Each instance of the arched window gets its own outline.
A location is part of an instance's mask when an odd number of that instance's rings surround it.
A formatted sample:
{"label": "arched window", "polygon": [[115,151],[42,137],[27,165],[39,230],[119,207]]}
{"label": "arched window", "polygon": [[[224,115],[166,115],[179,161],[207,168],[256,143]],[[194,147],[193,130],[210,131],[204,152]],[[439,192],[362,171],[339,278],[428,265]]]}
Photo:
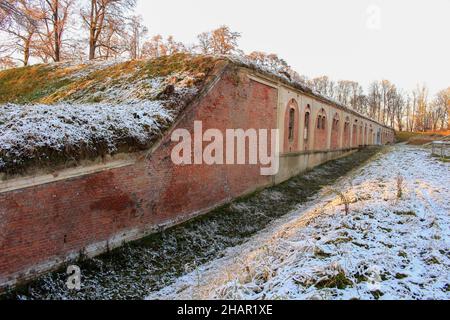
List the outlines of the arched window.
{"label": "arched window", "polygon": [[293,141],[294,139],[295,120],[295,110],[294,108],[290,108],[289,115],[289,137],[288,137],[290,141]]}
{"label": "arched window", "polygon": [[319,113],[317,120],[317,129],[325,130],[326,128],[326,118],[325,111],[326,110],[322,109],[321,110]]}
{"label": "arched window", "polygon": [[340,119],[337,118],[333,119],[332,128],[332,130],[336,131],[337,129],[338,131],[339,125],[339,120]]}
{"label": "arched window", "polygon": [[[305,150],[309,150],[310,146],[310,140],[309,140],[311,124],[311,106],[308,104],[307,103],[305,110],[305,117],[304,121],[305,121],[304,125],[303,134],[303,145]],[[314,127],[314,123],[313,125],[313,129]]]}
{"label": "arched window", "polygon": [[[310,120],[310,106],[309,103],[306,107],[305,113],[304,124],[304,139],[306,142],[309,138]],[[307,146],[307,142],[305,145]]]}
{"label": "arched window", "polygon": [[326,123],[327,117],[325,110],[322,108],[318,113],[317,118],[317,122],[316,129],[317,127],[314,137],[314,149],[317,150],[323,150],[327,148],[327,127]]}
{"label": "arched window", "polygon": [[288,104],[285,111],[284,137],[284,152],[291,152],[298,151],[299,141],[299,136],[298,132],[299,124],[299,110],[298,105],[295,99],[291,99]]}
{"label": "arched window", "polygon": [[305,132],[304,139],[306,140],[308,139],[308,135],[310,122],[310,112],[306,112],[305,115]]}
{"label": "arched window", "polygon": [[358,121],[356,118],[353,125],[352,140],[352,147],[357,147],[358,145]]}
{"label": "arched window", "polygon": [[344,137],[343,145],[345,148],[349,148],[351,145],[351,137],[350,118],[348,117],[346,117],[344,125],[344,133],[343,131]]}
{"label": "arched window", "polygon": [[335,150],[339,148],[340,144],[340,132],[339,128],[340,122],[340,118],[338,113],[335,113],[334,117],[333,118],[331,130],[331,149]]}

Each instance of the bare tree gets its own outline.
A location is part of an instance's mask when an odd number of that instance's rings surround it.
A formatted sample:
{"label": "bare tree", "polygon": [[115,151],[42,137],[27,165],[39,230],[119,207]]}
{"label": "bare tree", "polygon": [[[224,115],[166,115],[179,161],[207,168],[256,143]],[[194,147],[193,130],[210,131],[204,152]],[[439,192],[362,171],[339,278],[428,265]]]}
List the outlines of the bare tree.
{"label": "bare tree", "polygon": [[369,88],[368,97],[368,110],[369,116],[380,121],[381,113],[381,95],[380,91],[379,82],[375,81],[370,84]]}
{"label": "bare tree", "polygon": [[38,30],[39,42],[36,47],[37,52],[36,54],[42,58],[45,63],[50,59],[56,62],[61,61],[63,42],[63,38],[71,12],[72,7],[74,3],[74,0],[39,0],[40,18],[40,26]]}
{"label": "bare tree", "polygon": [[433,101],[432,105],[432,109],[433,129],[435,130],[439,129],[443,130],[445,127],[450,128],[450,86],[449,88],[439,91],[436,95]]}
{"label": "bare tree", "polygon": [[[100,44],[100,40],[103,34],[108,31],[107,27],[109,23],[109,31],[111,32],[112,20],[115,21],[114,25],[126,24],[126,15],[136,4],[136,0],[89,0],[89,5],[85,6],[81,11],[81,16],[85,25],[89,32],[89,59],[91,60],[95,59],[98,48],[105,45],[105,43]],[[109,38],[113,38],[111,34]]]}
{"label": "bare tree", "polygon": [[13,14],[13,13],[15,10],[14,6],[11,0],[3,0],[5,1],[0,1],[0,28],[2,28],[6,25]]}
{"label": "bare tree", "polygon": [[221,54],[226,55],[231,54],[242,53],[238,47],[238,40],[241,36],[241,34],[237,32],[233,32],[228,26],[223,25],[217,29],[209,32],[205,32],[198,35],[199,45],[199,49],[202,53],[207,54]]}
{"label": "bare tree", "polygon": [[203,54],[207,54],[211,53],[210,44],[210,33],[208,32],[204,32],[200,34],[197,37],[199,43],[198,46],[199,51]]}
{"label": "bare tree", "polygon": [[157,58],[162,56],[174,54],[180,52],[189,52],[188,48],[182,43],[175,40],[173,36],[169,36],[165,41],[161,35],[156,35],[149,40],[144,43],[142,51],[142,58]]}
{"label": "bare tree", "polygon": [[343,80],[339,80],[337,83],[336,90],[336,98],[341,104],[345,105],[349,105],[351,86],[350,81]]}
{"label": "bare tree", "polygon": [[415,130],[420,131],[426,131],[430,127],[428,115],[427,116],[428,108],[428,88],[424,85],[418,85],[414,91],[414,95],[416,100],[416,104],[415,125]]}
{"label": "bare tree", "polygon": [[169,55],[181,52],[186,52],[188,51],[185,45],[181,42],[176,41],[172,35],[168,36],[166,44],[167,48],[167,54],[169,54]]}
{"label": "bare tree", "polygon": [[133,16],[129,19],[128,28],[126,35],[126,51],[128,51],[130,58],[134,60],[142,57],[142,52],[143,38],[148,34],[148,29],[143,25],[141,16]]}
{"label": "bare tree", "polygon": [[381,80],[380,84],[381,104],[381,122],[387,126],[390,115],[390,106],[391,100],[393,96],[393,89],[394,91],[393,85],[389,80],[383,79],[385,80]]}
{"label": "bare tree", "polygon": [[22,62],[24,66],[28,65],[31,53],[32,44],[38,29],[38,20],[40,16],[36,1],[28,0],[15,0],[8,3],[14,5],[14,11],[3,11],[3,8],[0,12],[3,12],[3,17],[0,25],[0,29],[9,36],[9,43],[4,43],[4,47],[9,49],[11,53],[18,53],[22,57],[18,59]]}
{"label": "bare tree", "polygon": [[166,55],[167,51],[164,42],[163,37],[160,35],[154,35],[150,40],[145,42],[142,51],[143,57],[148,58],[157,58]]}
{"label": "bare tree", "polygon": [[127,26],[122,19],[113,16],[109,16],[105,22],[103,28],[103,32],[99,33],[99,37],[97,40],[95,56],[97,58],[103,59],[107,60],[111,58],[115,58],[121,55],[127,51],[128,42],[127,44],[128,37],[127,30]]}
{"label": "bare tree", "polygon": [[12,68],[16,67],[16,64],[12,58],[8,56],[9,57],[0,57],[0,70],[3,70]]}
{"label": "bare tree", "polygon": [[365,95],[364,96],[364,91],[362,87],[358,82],[354,81],[348,81],[350,99],[349,102],[349,106],[353,109],[363,114],[367,114],[366,106],[367,108],[367,99]]}
{"label": "bare tree", "polygon": [[317,92],[321,94],[329,97],[334,99],[335,97],[335,88],[336,84],[330,79],[326,76],[320,76],[322,77],[317,77],[312,79],[308,81],[308,85]]}
{"label": "bare tree", "polygon": [[6,23],[12,18],[17,19],[24,18],[23,14],[22,13],[17,7],[17,0],[1,0],[0,3],[0,26],[4,25]]}
{"label": "bare tree", "polygon": [[393,112],[392,116],[395,117],[395,120],[397,124],[397,127],[399,131],[403,131],[404,129],[404,119],[405,109],[407,101],[407,96],[406,99],[404,93],[400,91],[396,91],[394,98],[393,105]]}

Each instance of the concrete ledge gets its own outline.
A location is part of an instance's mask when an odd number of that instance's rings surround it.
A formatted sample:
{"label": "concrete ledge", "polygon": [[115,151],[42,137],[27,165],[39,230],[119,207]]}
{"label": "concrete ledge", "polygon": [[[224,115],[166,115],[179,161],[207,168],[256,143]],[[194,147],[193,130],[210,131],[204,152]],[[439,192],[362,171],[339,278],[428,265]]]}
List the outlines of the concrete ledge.
{"label": "concrete ledge", "polygon": [[124,160],[117,160],[101,164],[86,166],[82,166],[68,169],[64,169],[58,172],[51,174],[44,174],[18,178],[2,181],[0,183],[0,193],[3,193],[26,188],[45,184],[91,174],[107,170],[134,165],[136,161],[135,159],[128,159]]}
{"label": "concrete ledge", "polygon": [[359,150],[359,147],[353,147],[351,148],[332,149],[320,150],[308,150],[304,151],[292,152],[280,154],[280,157],[292,157],[305,155],[320,154],[324,153],[343,152],[347,152],[355,150]]}

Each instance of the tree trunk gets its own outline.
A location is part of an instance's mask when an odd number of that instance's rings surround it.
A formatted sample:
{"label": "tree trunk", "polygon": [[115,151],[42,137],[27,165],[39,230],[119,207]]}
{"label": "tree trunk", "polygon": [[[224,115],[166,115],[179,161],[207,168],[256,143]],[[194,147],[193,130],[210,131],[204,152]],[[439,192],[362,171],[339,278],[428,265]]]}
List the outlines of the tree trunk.
{"label": "tree trunk", "polygon": [[28,66],[30,55],[30,46],[29,42],[27,42],[24,47],[24,57],[23,62],[24,66]]}
{"label": "tree trunk", "polygon": [[89,45],[89,60],[94,60],[95,58],[95,44],[93,38],[94,37],[90,38]]}
{"label": "tree trunk", "polygon": [[94,60],[95,58],[96,45],[95,40],[96,23],[94,20],[95,0],[91,0],[90,22],[89,29],[89,60]]}
{"label": "tree trunk", "polygon": [[55,56],[54,58],[55,62],[59,62],[60,60],[60,32],[59,27],[60,29],[59,22],[59,0],[55,0],[54,5],[54,13],[53,17],[54,29],[54,51]]}

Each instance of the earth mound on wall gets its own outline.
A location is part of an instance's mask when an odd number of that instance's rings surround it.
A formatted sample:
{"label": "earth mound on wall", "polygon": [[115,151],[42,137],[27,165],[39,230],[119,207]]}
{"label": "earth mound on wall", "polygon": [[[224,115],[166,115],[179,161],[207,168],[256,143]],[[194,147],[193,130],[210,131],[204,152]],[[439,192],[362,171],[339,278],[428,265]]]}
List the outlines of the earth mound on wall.
{"label": "earth mound on wall", "polygon": [[128,153],[150,148],[176,120],[184,109],[188,105],[228,66],[243,67],[293,87],[318,99],[359,116],[364,117],[353,110],[315,92],[293,77],[282,69],[240,56],[209,56],[180,53],[149,60],[117,61],[99,61],[80,64],[67,63],[45,64],[0,71],[0,178],[27,173],[30,168],[49,168],[51,172],[55,166],[76,166],[80,160],[93,159],[123,152]]}
{"label": "earth mound on wall", "polygon": [[45,64],[0,71],[0,175],[23,173],[30,167],[47,167],[76,162],[83,159],[91,159],[120,152],[132,152],[149,148],[175,120],[183,109],[194,99],[205,85],[221,59],[208,56],[194,56],[186,54],[177,54],[150,60],[93,62],[77,65],[67,63]]}

